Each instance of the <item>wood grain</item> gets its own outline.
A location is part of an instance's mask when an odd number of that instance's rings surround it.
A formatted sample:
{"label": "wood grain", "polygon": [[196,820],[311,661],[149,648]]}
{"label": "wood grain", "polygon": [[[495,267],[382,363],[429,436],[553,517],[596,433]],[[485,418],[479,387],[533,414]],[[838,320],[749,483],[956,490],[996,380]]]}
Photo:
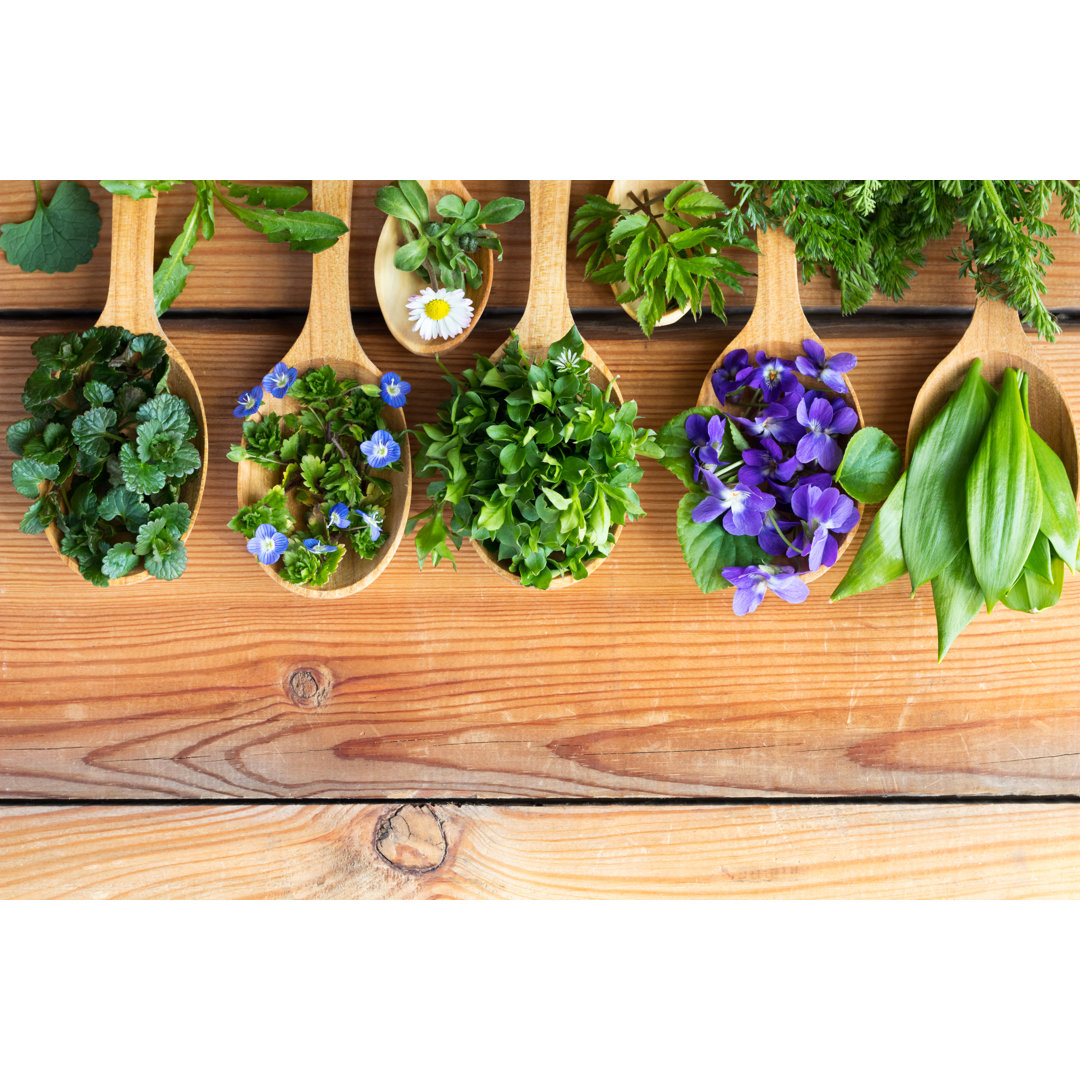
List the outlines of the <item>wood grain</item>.
{"label": "wood grain", "polygon": [[1080,807],[1073,805],[784,806],[544,807],[240,804],[229,806],[6,808],[0,809],[0,899],[90,898],[265,899],[288,898],[795,898],[1003,898],[1080,896]]}
{"label": "wood grain", "polygon": [[[1080,793],[1080,586],[1070,578],[1058,607],[1034,617],[1001,610],[978,616],[939,668],[930,591],[909,601],[902,583],[831,606],[827,578],[800,608],[770,601],[747,620],[732,616],[730,594],[701,597],[682,561],[674,531],[678,480],[649,460],[640,491],[648,517],[629,526],[602,574],[558,595],[508,589],[465,548],[457,569],[418,570],[408,539],[376,587],[334,605],[314,605],[269,582],[225,524],[234,512],[235,470],[223,454],[239,433],[232,402],[282,355],[299,330],[299,318],[177,320],[174,333],[204,392],[215,454],[187,573],[176,582],[116,591],[94,589],[72,578],[39,538],[15,531],[25,501],[0,487],[0,792],[10,797],[419,797],[682,796]],[[910,323],[814,318],[830,350],[848,349],[861,358],[854,376],[867,420],[902,441],[914,396],[930,370],[961,336],[967,320]],[[655,428],[694,400],[703,374],[733,331],[685,320],[646,341],[618,311],[613,320],[579,320],[641,407],[641,421]],[[431,363],[403,352],[375,314],[357,325],[372,362],[411,381],[410,424],[431,420],[444,390]],[[32,368],[29,345],[41,333],[79,325],[52,320],[0,324],[0,371],[17,386]],[[1080,400],[1080,333],[1068,333],[1040,352],[1052,363],[1074,408]],[[497,346],[515,320],[512,315],[490,319],[473,340],[478,351]],[[0,397],[0,426],[18,417],[17,400]],[[12,455],[0,445],[0,472],[9,473]]]}
{"label": "wood grain", "polygon": [[[311,276],[310,256],[254,234],[226,213],[218,214],[218,233],[210,243],[200,241],[191,260],[194,270],[174,310],[260,309],[305,308]],[[110,196],[93,181],[85,181],[102,212],[102,239],[91,262],[69,274],[27,274],[8,264],[0,253],[0,307],[100,310],[106,297],[109,260]],[[388,180],[355,181],[353,208],[354,229],[351,259],[351,295],[353,307],[375,310],[377,306],[372,268],[378,235],[385,219],[373,202],[376,190]],[[971,281],[959,278],[957,265],[947,257],[963,238],[959,228],[950,238],[929,245],[926,265],[917,275],[904,301],[908,306],[941,307],[971,306],[975,298]],[[497,267],[490,303],[494,308],[523,307],[528,289],[529,210],[498,230],[508,255]],[[1049,220],[1060,233],[1050,243],[1057,259],[1047,275],[1047,303],[1051,308],[1074,307],[1080,294],[1080,236],[1070,233],[1054,203]],[[161,196],[156,257],[161,258],[180,229],[193,200],[193,189],[188,184]],[[571,256],[569,279],[571,305],[618,311],[609,286],[583,281],[584,263]],[[31,181],[0,181],[0,222],[26,220],[33,212],[35,200]],[[485,202],[502,194],[528,199],[528,181],[465,180],[470,193]],[[804,288],[803,301],[808,308],[839,308],[839,292],[821,276]],[[571,198],[572,213],[588,193],[607,194],[611,180],[574,181]],[[728,303],[738,309],[748,308],[755,298],[754,279],[749,278],[743,295],[725,292]],[[708,188],[728,200],[732,192],[728,182],[709,180]],[[878,296],[871,305],[891,309],[895,304]],[[42,189],[49,198],[58,181],[45,181]]]}

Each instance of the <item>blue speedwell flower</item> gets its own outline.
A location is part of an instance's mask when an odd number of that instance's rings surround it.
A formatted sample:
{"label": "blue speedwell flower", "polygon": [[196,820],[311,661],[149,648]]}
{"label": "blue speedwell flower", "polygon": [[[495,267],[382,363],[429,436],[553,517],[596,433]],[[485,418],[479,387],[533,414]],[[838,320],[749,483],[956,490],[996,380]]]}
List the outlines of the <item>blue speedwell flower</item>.
{"label": "blue speedwell flower", "polygon": [[380,428],[373,434],[371,438],[361,443],[360,450],[366,456],[368,465],[375,468],[380,468],[393,464],[401,457],[401,449],[390,432]]}
{"label": "blue speedwell flower", "polygon": [[263,395],[263,385],[257,385],[249,391],[239,396],[237,406],[233,411],[234,417],[245,418],[257,411],[262,401]]}
{"label": "blue speedwell flower", "polygon": [[298,373],[296,367],[287,367],[283,361],[279,361],[272,370],[262,378],[262,388],[276,398],[283,398],[295,381]]}
{"label": "blue speedwell flower", "polygon": [[288,537],[275,529],[273,525],[266,523],[259,526],[254,536],[247,544],[247,550],[256,556],[259,562],[265,565],[275,564],[288,547]]}
{"label": "blue speedwell flower", "polygon": [[380,522],[374,514],[369,514],[362,510],[358,510],[359,515],[363,521],[369,528],[369,535],[372,542],[377,541],[381,535],[382,531]]}
{"label": "blue speedwell flower", "polygon": [[411,389],[411,384],[402,381],[396,373],[388,372],[381,377],[380,384],[380,393],[383,401],[392,407],[398,408],[404,406],[407,395]]}
{"label": "blue speedwell flower", "polygon": [[331,527],[342,529],[348,529],[350,522],[350,509],[346,504],[339,502],[332,507],[329,517],[329,523]]}
{"label": "blue speedwell flower", "polygon": [[303,546],[314,554],[325,554],[333,552],[337,550],[337,545],[323,543],[316,538],[312,537],[303,539]]}
{"label": "blue speedwell flower", "polygon": [[791,566],[756,565],[744,567],[727,567],[722,572],[724,577],[736,586],[733,602],[733,609],[736,615],[744,615],[752,612],[759,606],[768,590],[790,603],[801,603],[808,597],[809,589],[805,582],[795,574]]}

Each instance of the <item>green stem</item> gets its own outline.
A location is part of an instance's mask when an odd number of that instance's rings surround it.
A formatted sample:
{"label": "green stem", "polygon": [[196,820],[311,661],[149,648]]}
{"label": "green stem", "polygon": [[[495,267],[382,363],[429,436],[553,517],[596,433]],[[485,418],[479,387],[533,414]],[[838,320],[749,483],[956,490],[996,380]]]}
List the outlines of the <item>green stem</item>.
{"label": "green stem", "polygon": [[41,189],[39,180],[34,180],[33,182],[35,190],[37,203],[40,208],[44,210],[45,208],[45,201]]}

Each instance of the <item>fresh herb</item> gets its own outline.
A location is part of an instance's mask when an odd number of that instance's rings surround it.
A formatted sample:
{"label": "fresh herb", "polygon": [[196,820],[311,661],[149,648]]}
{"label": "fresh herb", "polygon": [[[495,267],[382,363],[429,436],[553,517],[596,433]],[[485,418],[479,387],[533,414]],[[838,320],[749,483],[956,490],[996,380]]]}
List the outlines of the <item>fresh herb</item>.
{"label": "fresh herb", "polygon": [[465,201],[455,194],[444,195],[435,207],[439,220],[430,219],[428,195],[416,180],[402,180],[397,184],[378,188],[374,204],[382,211],[398,220],[405,243],[395,252],[394,265],[399,270],[418,273],[426,283],[436,290],[443,288],[451,290],[480,287],[482,280],[480,268],[472,256],[481,248],[492,249],[501,262],[503,251],[498,235],[488,226],[509,222],[521,214],[525,205],[521,199],[501,196],[483,206],[476,198]]}
{"label": "fresh herb", "polygon": [[[688,488],[677,509],[677,532],[685,559],[699,588],[706,593],[735,584],[734,611],[741,615],[754,611],[769,590],[791,603],[804,601],[809,591],[797,575],[836,563],[840,539],[858,525],[859,513],[853,501],[833,484],[846,442],[859,421],[856,412],[834,391],[804,387],[795,371],[819,371],[827,366],[824,350],[816,341],[803,341],[805,354],[793,362],[758,351],[752,362],[744,349],[729,351],[713,375],[712,386],[721,407],[692,408],[667,422],[657,439],[663,451],[662,461]],[[855,357],[843,353],[842,370],[854,368]]]}
{"label": "fresh herb", "polygon": [[330,364],[298,377],[297,370],[279,362],[253,390],[241,395],[234,415],[245,417],[257,411],[265,393],[274,398],[291,397],[303,406],[298,412],[280,415],[272,411],[243,424],[244,443],[231,449],[227,457],[234,462],[249,461],[276,473],[278,481],[261,499],[241,509],[228,525],[248,539],[247,549],[265,566],[281,562],[278,573],[291,583],[325,587],[342,560],[347,542],[362,559],[373,559],[386,538],[384,525],[393,489],[387,471],[401,471],[401,445],[404,438],[380,427],[383,406],[400,407],[411,387],[394,373],[385,373],[377,386],[339,378]]}
{"label": "fresh herb", "polygon": [[[514,335],[497,361],[481,357],[459,377],[446,374],[454,393],[439,409],[437,424],[424,424],[417,433],[422,450],[416,466],[417,476],[438,475],[426,488],[431,506],[409,521],[409,529],[426,520],[415,540],[421,568],[430,555],[434,566],[446,557],[454,562],[447,540],[459,547],[466,536],[482,544],[527,585],[546,590],[556,577],[586,578],[589,562],[611,552],[617,527],[644,514],[633,486],[642,476],[636,455],[659,456],[652,431],[635,427],[637,403],[612,401],[613,383],[602,389],[590,380],[591,367],[576,327],[565,336],[551,345],[544,359],[529,358]],[[448,526],[443,513],[446,508],[451,510]]]}
{"label": "fresh herb", "polygon": [[30,415],[7,429],[7,444],[18,457],[11,469],[16,491],[33,500],[19,527],[25,533],[40,533],[55,523],[61,536],[60,551],[75,560],[85,579],[101,587],[142,567],[156,578],[171,580],[181,575],[188,559],[183,539],[191,520],[190,508],[178,498],[184,481],[202,466],[194,440],[199,432],[188,402],[166,391],[170,363],[163,338],[151,334],[135,335],[120,327],[94,327],[88,331],[44,336],[31,347],[39,365],[26,381],[22,401]]}
{"label": "fresh herb", "polygon": [[[154,275],[155,308],[159,316],[169,308],[184,288],[191,266],[186,262],[201,235],[206,240],[212,239],[215,231],[215,205],[219,205],[248,228],[261,233],[274,242],[289,242],[290,249],[317,252],[330,248],[347,229],[343,221],[332,215],[311,210],[299,211],[291,209],[308,197],[307,189],[300,186],[247,186],[234,181],[191,180],[196,192],[194,202],[181,230]],[[104,180],[100,183],[109,193],[126,195],[134,199],[153,197],[156,192],[168,191],[185,181],[126,181]]]}
{"label": "fresh herb", "polygon": [[0,246],[10,263],[26,271],[69,272],[89,261],[98,242],[101,225],[100,213],[85,187],[73,181],[61,181],[49,202],[44,199],[39,181],[34,180],[37,205],[33,216],[26,222],[0,225]]}
{"label": "fresh herb", "polygon": [[1080,232],[1080,188],[1067,180],[847,180],[817,181],[755,180],[733,182],[737,204],[726,225],[734,235],[758,228],[781,228],[794,239],[804,282],[817,273],[833,274],[840,289],[843,314],[850,314],[869,301],[875,289],[894,300],[900,299],[925,261],[926,244],[948,237],[958,221],[968,234],[949,256],[959,264],[959,275],[973,278],[978,295],[1005,300],[1046,340],[1052,341],[1061,329],[1044,304],[1045,275],[1055,256],[1047,240],[1057,232],[1045,219],[1054,196],[1059,198],[1062,214],[1073,232]]}
{"label": "fresh herb", "polygon": [[[907,472],[901,475],[879,511],[855,559],[831,599],[842,599],[883,585],[908,572],[913,589],[930,580],[938,625],[938,661],[984,604],[989,612],[1000,601],[1013,610],[1034,612],[1055,604],[1061,595],[1065,565],[1075,572],[1080,541],[1080,523],[1074,494],[1061,458],[1033,431],[1027,409],[1024,376],[1009,368],[997,393],[981,375],[981,360],[973,361],[962,384],[918,440]],[[853,443],[848,449],[857,475],[862,452]],[[841,483],[848,470],[846,456],[840,471]]]}
{"label": "fresh herb", "polygon": [[742,292],[739,277],[748,273],[738,262],[716,252],[728,245],[754,250],[756,246],[741,231],[731,232],[729,209],[723,201],[695,181],[685,181],[669,191],[629,193],[633,208],[624,208],[600,196],[591,194],[575,213],[571,239],[577,239],[577,257],[586,257],[585,277],[608,284],[626,283],[616,300],[621,304],[636,304],[636,318],[647,337],[667,311],[690,309],[696,320],[707,293],[714,314],[726,321],[722,284]]}

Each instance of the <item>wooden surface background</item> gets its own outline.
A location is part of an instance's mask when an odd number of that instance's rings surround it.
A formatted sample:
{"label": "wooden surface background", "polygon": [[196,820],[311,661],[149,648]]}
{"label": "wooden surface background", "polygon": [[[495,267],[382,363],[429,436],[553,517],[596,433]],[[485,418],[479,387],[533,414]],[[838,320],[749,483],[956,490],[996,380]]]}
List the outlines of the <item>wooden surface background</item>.
{"label": "wooden surface background", "polygon": [[[39,537],[16,532],[26,500],[0,487],[0,895],[845,895],[1080,893],[1080,586],[1067,579],[1061,604],[1036,618],[999,609],[979,616],[938,667],[930,594],[909,599],[902,583],[832,606],[827,599],[847,560],[813,586],[798,608],[770,598],[754,616],[736,619],[729,593],[703,597],[681,559],[673,522],[681,485],[654,461],[639,488],[648,517],[627,527],[607,566],[579,586],[548,595],[512,588],[483,567],[466,546],[456,571],[417,569],[410,538],[370,590],[329,605],[291,596],[266,578],[225,524],[235,510],[235,466],[224,457],[239,433],[233,402],[286,352],[303,322],[311,259],[249,233],[223,214],[218,238],[200,246],[176,309],[162,318],[169,334],[194,370],[210,417],[210,473],[187,572],[178,582],[104,591],[81,584]],[[867,420],[901,440],[921,380],[962,335],[973,294],[939,247],[904,306],[883,302],[849,319],[839,318],[835,292],[820,279],[802,290],[812,324],[830,349],[860,356],[854,379]],[[601,286],[582,283],[573,257],[568,280],[579,327],[654,429],[694,401],[704,373],[745,320],[752,285],[727,327],[709,315],[658,330],[649,342]],[[0,427],[19,416],[18,389],[34,364],[28,347],[40,334],[92,324],[107,293],[109,197],[90,185],[105,218],[100,247],[88,265],[69,275],[28,275],[0,261]],[[445,391],[433,362],[409,355],[387,331],[375,306],[371,262],[381,221],[370,200],[380,182],[357,182],[351,259],[352,299],[358,337],[374,363],[412,382],[410,424],[431,419]],[[506,228],[490,306],[465,349],[446,358],[454,371],[496,346],[519,317],[528,279],[528,213]],[[1040,345],[1080,415],[1080,240],[1068,234],[1055,241],[1048,297],[1066,329],[1054,345]],[[0,181],[0,222],[32,210],[32,186]],[[158,244],[164,252],[188,207],[183,191],[162,198]],[[744,805],[746,799],[850,797],[875,804]],[[526,184],[465,181],[482,200],[504,193],[523,195]],[[431,842],[449,852],[437,866],[413,866]],[[574,182],[572,208],[588,190],[604,193],[609,181]],[[395,819],[396,805],[361,805],[365,800],[422,800]],[[105,800],[158,800],[161,806],[86,805]],[[177,800],[234,800],[230,805],[173,805]],[[65,807],[23,805],[32,800],[71,800]],[[416,828],[420,856],[400,838]],[[941,805],[941,797],[980,798],[966,805]],[[0,447],[0,470],[10,473],[11,452]]]}

